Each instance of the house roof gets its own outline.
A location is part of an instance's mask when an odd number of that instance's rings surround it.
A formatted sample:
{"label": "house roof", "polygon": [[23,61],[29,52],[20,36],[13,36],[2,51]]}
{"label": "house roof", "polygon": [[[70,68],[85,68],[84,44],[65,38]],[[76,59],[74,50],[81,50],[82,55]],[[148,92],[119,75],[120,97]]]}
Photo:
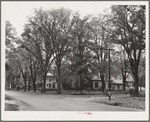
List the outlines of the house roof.
{"label": "house roof", "polygon": [[[122,77],[119,76],[115,78],[112,78],[114,84],[123,84],[123,80]],[[133,77],[132,79],[131,75],[128,74],[126,78],[126,82],[132,82],[130,83],[134,82]]]}
{"label": "house roof", "polygon": [[92,80],[101,80],[101,78],[100,77],[95,75],[96,76],[92,77]]}
{"label": "house roof", "polygon": [[[111,79],[112,83],[117,84],[123,84],[123,80],[122,77],[118,76],[119,77],[114,78],[116,77],[111,77]],[[130,74],[128,74],[126,78],[126,82],[128,82],[133,83],[134,81]],[[94,81],[98,81],[101,82],[101,78],[99,76],[95,76],[91,79]],[[109,81],[105,79],[105,82],[107,82]]]}
{"label": "house roof", "polygon": [[122,80],[116,80],[114,81],[113,79],[113,83],[116,84],[123,84]]}
{"label": "house roof", "polygon": [[114,76],[112,79],[113,83],[116,84],[123,84],[122,79],[119,75],[118,77],[115,78]]}
{"label": "house roof", "polygon": [[134,82],[133,77],[129,74],[127,74],[126,81],[130,82]]}

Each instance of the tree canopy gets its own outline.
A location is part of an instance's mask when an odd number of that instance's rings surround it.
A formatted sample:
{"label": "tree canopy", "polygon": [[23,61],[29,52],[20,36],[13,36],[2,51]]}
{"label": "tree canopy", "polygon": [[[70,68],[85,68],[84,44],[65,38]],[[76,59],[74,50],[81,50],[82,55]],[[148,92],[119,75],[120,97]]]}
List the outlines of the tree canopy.
{"label": "tree canopy", "polygon": [[[57,77],[58,91],[57,91],[60,95],[61,91],[61,84],[65,82],[64,80],[69,76],[76,79],[81,92],[83,89],[84,83],[91,80],[93,75],[100,75],[102,82],[102,90],[104,91],[104,84],[107,80],[110,68],[110,74],[112,77],[116,77],[119,75],[123,77],[123,83],[125,89],[125,85],[127,74],[132,74],[134,78],[136,93],[138,93],[139,84],[145,84],[140,81],[144,80],[144,74],[140,73],[145,70],[144,64],[145,44],[145,36],[146,32],[145,27],[145,5],[114,5],[110,7],[111,13],[104,12],[104,14],[80,16],[80,13],[74,13],[68,9],[62,8],[46,10],[40,9],[35,9],[33,15],[29,16],[27,21],[24,27],[24,31],[21,36],[23,37],[19,39],[16,35],[15,29],[9,21],[6,21],[6,32],[5,36],[6,46],[6,60],[7,58],[6,67],[6,71],[14,71],[8,74],[17,77],[20,72],[23,78],[26,85],[27,77],[30,77],[34,87],[34,91],[36,91],[36,87],[35,85],[37,77],[41,77],[41,86],[44,92],[46,92],[46,87],[45,89],[47,73],[51,70],[55,70],[54,73]],[[107,66],[110,62],[110,67]],[[13,61],[14,65],[11,65]],[[109,54],[109,49],[111,50]]]}

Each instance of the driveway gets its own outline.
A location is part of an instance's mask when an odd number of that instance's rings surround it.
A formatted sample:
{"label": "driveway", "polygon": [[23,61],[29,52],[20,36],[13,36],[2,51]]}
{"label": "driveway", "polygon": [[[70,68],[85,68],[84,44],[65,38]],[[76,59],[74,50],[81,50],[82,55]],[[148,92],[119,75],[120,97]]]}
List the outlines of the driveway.
{"label": "driveway", "polygon": [[111,106],[98,103],[83,102],[79,101],[75,101],[71,99],[63,99],[63,94],[60,98],[60,95],[52,95],[42,94],[26,92],[9,91],[5,91],[5,94],[12,97],[17,101],[19,101],[21,107],[25,105],[26,111],[138,111],[135,109],[121,107]]}

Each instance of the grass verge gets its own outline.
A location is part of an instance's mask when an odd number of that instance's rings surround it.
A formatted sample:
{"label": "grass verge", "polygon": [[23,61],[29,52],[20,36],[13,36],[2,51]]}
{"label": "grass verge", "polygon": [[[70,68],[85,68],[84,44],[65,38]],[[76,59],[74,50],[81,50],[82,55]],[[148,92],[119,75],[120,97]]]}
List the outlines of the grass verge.
{"label": "grass verge", "polygon": [[[15,104],[5,102],[5,111],[19,111],[19,106]],[[15,100],[11,97],[7,95],[5,95],[5,101],[13,101]]]}
{"label": "grass verge", "polygon": [[5,111],[19,111],[19,106],[18,105],[5,103]]}
{"label": "grass verge", "polygon": [[116,106],[125,107],[137,109],[145,110],[145,97],[136,97],[126,96],[122,95],[124,96],[117,96],[119,97],[115,96],[117,97],[112,97],[110,101],[108,98],[96,99],[94,99],[93,102],[95,102],[109,105]]}

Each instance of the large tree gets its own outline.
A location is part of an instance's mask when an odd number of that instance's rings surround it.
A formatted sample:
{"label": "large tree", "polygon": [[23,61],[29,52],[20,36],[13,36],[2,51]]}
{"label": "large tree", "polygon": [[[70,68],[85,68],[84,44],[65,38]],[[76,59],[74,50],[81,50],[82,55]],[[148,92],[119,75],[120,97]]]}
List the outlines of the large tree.
{"label": "large tree", "polygon": [[18,67],[15,65],[14,66],[14,62],[11,60],[7,60],[7,62],[5,64],[6,73],[5,71],[6,78],[5,81],[6,85],[5,83],[5,89],[9,89],[7,88],[14,90],[15,89],[17,84],[18,84],[16,80],[15,80],[19,75],[20,72]]}
{"label": "large tree", "polygon": [[17,60],[18,57],[16,51],[17,51],[18,41],[20,41],[20,38],[17,37],[17,34],[15,29],[11,23],[9,22],[11,21],[6,21],[5,26],[5,59],[7,68],[5,69],[7,69],[6,72],[6,86],[8,81],[11,85],[12,83],[12,88],[14,89],[16,85],[15,79],[17,78],[15,77],[19,77],[20,69],[19,60]]}
{"label": "large tree", "polygon": [[37,59],[41,72],[41,77],[42,81],[41,82],[41,88],[42,86],[43,90],[41,90],[41,94],[42,92],[46,92],[45,86],[46,82],[46,77],[49,69],[52,63],[52,58],[53,52],[51,43],[51,39],[49,35],[49,31],[47,31],[47,29],[52,27],[49,25],[53,23],[48,19],[50,19],[49,14],[47,12],[40,9],[41,10],[35,10],[35,12],[33,16],[29,17],[28,22],[25,26],[24,30],[24,34],[23,32],[22,36],[24,40],[24,44],[21,46],[23,47],[27,50]]}
{"label": "large tree", "polygon": [[35,85],[37,77],[39,70],[38,60],[30,53],[28,56],[29,56],[29,67],[30,73],[31,81],[33,84],[33,89],[35,93],[36,91],[36,83]]}
{"label": "large tree", "polygon": [[72,51],[71,66],[72,72],[73,72],[77,75],[78,81],[78,85],[80,89],[81,94],[82,93],[84,81],[86,80],[86,73],[88,76],[87,72],[88,74],[88,68],[90,68],[91,64],[90,60],[91,58],[90,51],[88,47],[90,38],[91,37],[89,33],[89,27],[90,27],[88,22],[89,18],[89,16],[86,16],[82,18],[78,15],[76,15],[75,18],[75,23],[73,27],[73,31],[72,32],[74,39],[72,47]]}
{"label": "large tree", "polygon": [[123,46],[128,56],[128,57],[130,64],[131,69],[134,79],[135,84],[135,88],[136,94],[138,94],[139,80],[139,75],[138,77],[139,71],[139,67],[142,53],[145,48],[145,10],[145,6],[141,5],[120,5],[118,6],[112,6],[112,21],[115,26],[114,25],[113,30],[114,31],[110,32],[112,39],[113,42],[119,44]]}
{"label": "large tree", "polygon": [[51,17],[53,18],[51,18],[53,22],[53,34],[52,32],[50,36],[52,39],[52,46],[53,44],[52,48],[54,53],[53,57],[54,55],[54,60],[57,68],[57,72],[58,78],[57,76],[58,82],[58,94],[61,94],[61,66],[64,59],[64,57],[70,50],[70,46],[72,42],[72,38],[73,38],[71,33],[72,31],[72,27],[74,23],[74,18],[71,17],[71,11],[67,9],[61,8],[60,9],[56,9],[52,11],[51,12]]}
{"label": "large tree", "polygon": [[115,58],[117,58],[113,61],[114,63],[113,62],[114,66],[115,68],[116,66],[116,70],[113,72],[116,72],[118,77],[119,75],[122,79],[123,83],[123,89],[125,92],[127,85],[126,86],[127,82],[126,83],[127,79],[127,78],[130,74],[130,70],[131,72],[128,59],[126,52],[123,48],[123,47],[119,45],[115,46],[119,49],[119,51],[115,51],[114,59]]}
{"label": "large tree", "polygon": [[8,48],[12,49],[13,47],[14,49],[14,43],[17,37],[16,38],[16,34],[17,34],[15,29],[10,22],[11,21],[6,21],[5,24],[5,42],[6,50],[10,50]]}
{"label": "large tree", "polygon": [[18,49],[17,48],[15,52],[9,52],[6,57],[7,59],[7,63],[8,61],[9,66],[11,66],[12,71],[10,72],[13,72],[17,75],[15,76],[22,77],[24,82],[25,88],[24,86],[24,91],[26,91],[27,76],[28,68],[28,59],[27,61],[23,55],[22,56],[22,51],[24,50]]}
{"label": "large tree", "polygon": [[103,29],[103,27],[107,28],[108,31],[109,29],[109,22],[108,24],[107,20],[109,16],[110,15],[105,15],[99,14],[98,17],[93,17],[90,24],[91,28],[92,38],[92,43],[93,43],[91,47],[91,49],[94,53],[93,57],[95,60],[95,65],[97,66],[97,70],[100,75],[100,76],[102,83],[102,90],[103,92],[105,88],[105,84],[104,80],[106,79],[106,74],[108,74],[108,67],[107,69],[108,65],[109,51],[110,45],[111,47],[109,35],[106,30]]}
{"label": "large tree", "polygon": [[43,75],[44,87],[44,92],[45,90],[46,76],[48,71],[50,67],[53,62],[54,61],[57,67],[58,83],[58,93],[61,93],[60,86],[61,83],[60,74],[61,63],[64,56],[68,51],[68,48],[71,42],[71,38],[70,31],[73,24],[73,21],[71,21],[71,11],[67,9],[61,8],[59,9],[54,9],[46,11],[42,10],[43,9],[37,10],[35,10],[35,15],[29,18],[29,21],[27,25],[26,26],[25,31],[22,35],[26,41],[25,48],[36,57],[40,64],[40,67]]}

